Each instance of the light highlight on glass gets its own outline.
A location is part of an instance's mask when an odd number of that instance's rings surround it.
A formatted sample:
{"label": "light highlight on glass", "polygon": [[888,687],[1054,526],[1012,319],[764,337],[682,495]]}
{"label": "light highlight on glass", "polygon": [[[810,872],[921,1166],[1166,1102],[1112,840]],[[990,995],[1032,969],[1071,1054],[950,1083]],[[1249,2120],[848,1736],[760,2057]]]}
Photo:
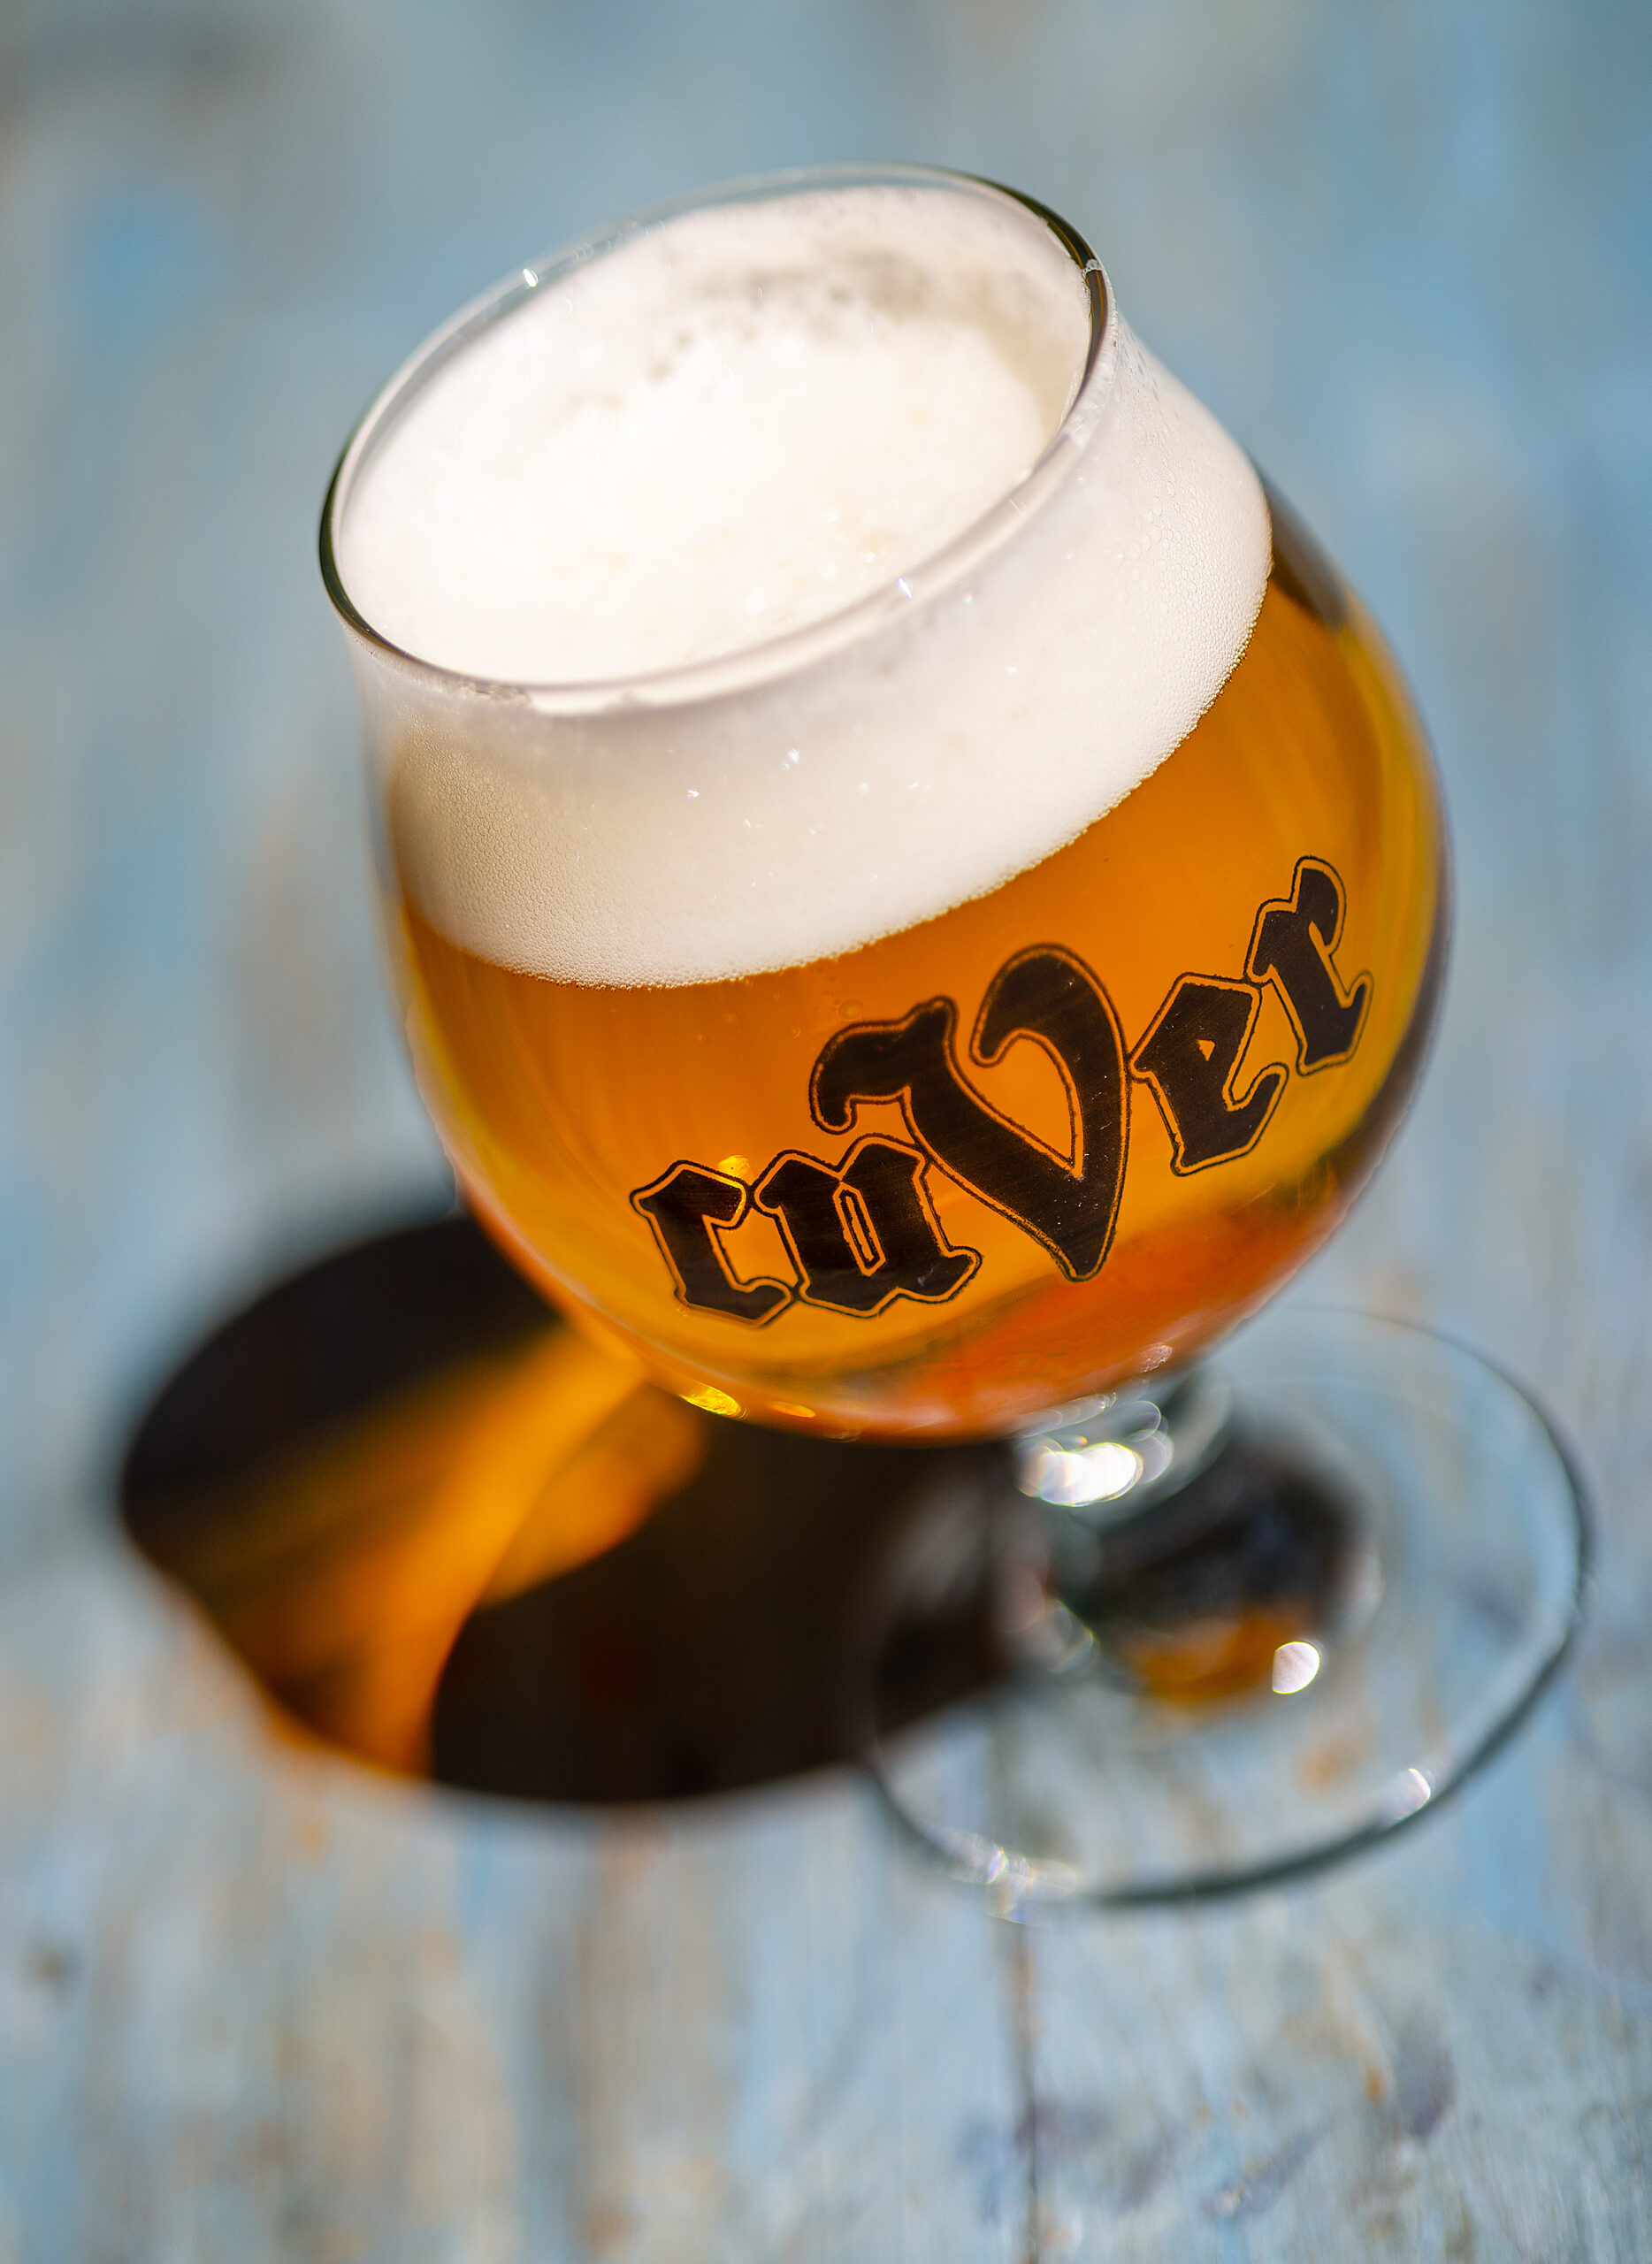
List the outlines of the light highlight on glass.
{"label": "light highlight on glass", "polygon": [[1304,1641],[1292,1641],[1281,1645],[1275,1652],[1272,1670],[1272,1688],[1278,1694],[1294,1694],[1306,1688],[1319,1674],[1322,1663],[1322,1655],[1314,1644]]}

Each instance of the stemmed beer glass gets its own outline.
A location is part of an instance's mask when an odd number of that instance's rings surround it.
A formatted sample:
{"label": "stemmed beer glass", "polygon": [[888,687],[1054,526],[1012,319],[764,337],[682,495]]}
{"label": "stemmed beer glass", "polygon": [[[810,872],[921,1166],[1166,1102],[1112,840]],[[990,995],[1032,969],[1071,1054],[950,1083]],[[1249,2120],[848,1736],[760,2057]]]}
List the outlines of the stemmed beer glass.
{"label": "stemmed beer glass", "polygon": [[[935,1457],[935,1514],[869,1603],[864,1741],[889,1800],[914,1834],[1004,1908],[1197,1893],[1322,1860],[1437,1799],[1511,1723],[1564,1647],[1578,1591],[1579,1512],[1566,1462],[1524,1396],[1457,1347],[1342,1316],[1268,1320],[1201,1365],[1332,1233],[1377,1164],[1418,1081],[1442,987],[1450,898],[1446,831],[1423,730],[1379,634],[1312,540],[1233,442],[1128,333],[1089,248],[1042,207],[985,183],[906,167],[778,175],[626,222],[522,272],[455,319],[392,380],[346,448],[326,503],[321,555],[363,691],[383,908],[419,1083],[470,1205],[569,1317],[702,1409],[818,1435],[1003,1449]],[[928,1728],[884,1736],[876,1697],[883,1637],[919,1599],[983,1568],[995,1586],[1004,1678]],[[787,547],[786,511],[831,522],[778,604],[768,582],[686,631],[683,605],[715,581],[718,542]],[[998,470],[970,354],[1011,371],[1034,438]],[[899,363],[924,434],[964,429],[953,470],[893,452],[879,416]],[[805,469],[736,398],[746,350],[809,435]],[[488,495],[519,509],[518,474],[547,478],[532,530],[490,544]],[[511,455],[491,421],[538,397],[562,424]],[[877,488],[908,475],[924,506],[890,534]],[[574,428],[608,436],[584,458],[554,453]],[[858,510],[853,574],[830,547]],[[658,407],[684,371],[699,408]]]}

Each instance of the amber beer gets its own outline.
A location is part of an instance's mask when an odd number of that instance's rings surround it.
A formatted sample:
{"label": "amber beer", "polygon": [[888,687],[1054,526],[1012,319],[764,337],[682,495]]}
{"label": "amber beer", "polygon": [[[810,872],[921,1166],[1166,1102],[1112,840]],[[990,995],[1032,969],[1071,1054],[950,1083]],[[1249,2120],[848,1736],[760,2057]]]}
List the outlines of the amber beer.
{"label": "amber beer", "polygon": [[[1257,627],[1226,688],[1174,756],[1078,840],[991,893],[860,952],[740,981],[666,989],[583,986],[516,972],[456,947],[402,902],[410,1030],[424,1089],[475,1207],[549,1295],[600,1318],[678,1387],[731,1412],[881,1434],[988,1435],[1153,1365],[1188,1357],[1250,1310],[1334,1229],[1372,1169],[1411,1088],[1441,969],[1443,854],[1441,821],[1419,723],[1380,640],[1274,509],[1274,565]],[[985,1104],[1064,1163],[1072,1161],[1076,1110],[1069,1075],[1046,1045],[1023,1040],[990,1067],[967,1059],[968,1033],[996,974],[1029,948],[1052,943],[1092,969],[1113,1005],[1128,1053],[1125,1155],[1114,1228],[1102,1262],[1080,1280],[1021,1222],[928,1159],[918,1180],[945,1245],[980,1260],[946,1295],[897,1297],[870,1315],[807,1299],[781,1220],[749,1198],[773,1159],[794,1153],[835,1166],[868,1133],[914,1146],[899,1101],[860,1106],[848,1132],[825,1128],[810,1111],[811,1077],[822,1050],[845,1029],[899,1019],[922,1000],[952,1000],[957,1065]],[[1340,1000],[1362,1008],[1346,1055],[1312,1065],[1277,971],[1257,983],[1247,969],[1263,908],[1289,901],[1303,860],[1333,876],[1341,918],[1312,947]],[[740,1197],[737,1224],[709,1228],[730,1283],[770,1290],[724,1312],[693,1300],[636,1197],[680,1159],[696,1161]],[[1154,1067],[1150,1033],[1182,977],[1212,985],[1189,1048],[1211,1078]],[[1178,1155],[1177,1122],[1213,1090],[1237,1116],[1213,1159]],[[871,1240],[849,1195],[843,1228],[870,1277]]]}
{"label": "amber beer", "polygon": [[[866,754],[853,700],[799,714],[799,746],[836,749],[813,829],[787,815],[792,711],[769,668],[763,738],[724,685],[650,708],[600,700],[487,704],[455,681],[426,692],[394,652],[363,659],[382,798],[382,876],[419,1082],[471,1205],[528,1274],[585,1326],[639,1352],[656,1376],[705,1407],[837,1434],[944,1438],[991,1435],[1198,1350],[1256,1306],[1334,1229],[1373,1166],[1414,1083],[1441,978],[1447,870],[1441,816],[1420,726],[1379,638],[1309,541],[1214,426],[1126,341],[1113,383],[1124,402],[1078,432],[1079,470],[988,553],[962,597],[945,584],[957,643]],[[1162,724],[1147,682],[1166,608],[1194,589],[1212,545],[1235,593],[1231,646],[1181,721]],[[1084,764],[1136,732],[1142,744],[1121,791],[1094,789],[1102,815],[979,883],[1050,764],[1084,789]],[[866,941],[795,956],[784,942],[792,870],[799,899],[867,891]],[[855,692],[873,732],[902,689],[900,626],[877,617]],[[1090,357],[1060,436],[1081,422],[1114,332],[1090,264]],[[627,950],[652,918],[654,884],[683,941],[650,963]],[[1004,683],[1037,651],[1061,687],[1040,709]],[[730,973],[697,975],[696,886]],[[966,605],[994,623],[993,668],[946,704],[980,652]],[[657,883],[626,868],[624,763],[636,762],[636,853]],[[730,860],[692,832],[702,776]],[[898,769],[910,750],[928,829],[907,821]],[[449,668],[510,674],[481,644]],[[752,825],[780,840],[770,864],[749,861]],[[1112,525],[1121,478],[1133,500],[1127,541]],[[1128,455],[1124,476],[1092,475],[1108,447]],[[822,829],[836,862],[804,869]],[[1071,591],[1089,573],[1098,630]],[[563,762],[579,783],[547,803]]]}

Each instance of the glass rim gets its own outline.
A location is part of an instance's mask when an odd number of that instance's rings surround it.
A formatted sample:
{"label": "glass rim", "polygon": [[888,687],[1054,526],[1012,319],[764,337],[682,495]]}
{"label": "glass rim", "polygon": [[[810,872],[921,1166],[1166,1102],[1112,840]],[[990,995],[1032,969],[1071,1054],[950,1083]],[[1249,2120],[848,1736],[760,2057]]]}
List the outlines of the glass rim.
{"label": "glass rim", "polygon": [[[1078,232],[1039,200],[990,179],[945,168],[904,164],[833,164],[785,169],[719,183],[605,223],[514,272],[466,304],[421,343],[377,394],[345,442],[326,491],[319,527],[319,565],[327,595],[345,627],[379,655],[428,684],[454,692],[520,700],[541,711],[571,715],[686,705],[769,684],[927,609],[1006,543],[1060,482],[1082,447],[1099,397],[1111,381],[1113,358],[1103,351],[1117,331],[1113,294],[1101,263]],[[496,677],[447,667],[400,646],[366,618],[351,598],[340,563],[337,537],[356,478],[379,443],[427,380],[451,358],[544,287],[654,227],[690,212],[826,188],[881,186],[939,187],[1006,201],[1033,215],[1056,239],[1078,271],[1086,293],[1090,334],[1077,383],[1060,423],[1023,476],[949,541],[850,603],[793,629],[707,658],[654,670],[587,680]]]}

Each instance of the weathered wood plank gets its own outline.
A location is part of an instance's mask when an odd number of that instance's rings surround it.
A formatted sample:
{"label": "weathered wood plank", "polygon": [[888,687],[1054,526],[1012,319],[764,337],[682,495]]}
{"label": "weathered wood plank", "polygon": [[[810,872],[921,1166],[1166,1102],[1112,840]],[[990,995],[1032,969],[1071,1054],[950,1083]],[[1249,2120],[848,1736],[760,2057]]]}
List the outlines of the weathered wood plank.
{"label": "weathered wood plank", "polygon": [[11,2002],[0,2032],[0,2185],[26,2254],[281,2257],[393,2254],[646,2260],[729,2257],[1010,2259],[1021,2227],[1015,2179],[999,2170],[1020,2112],[1020,2084],[1003,1998],[1009,1937],[961,1898],[908,1866],[858,1786],[837,1773],[785,1790],[597,1822],[428,1794],[282,1745],[210,1641],[138,1571],[82,1550],[16,1580],[0,1604],[0,1872],[8,1882],[0,1954]]}
{"label": "weathered wood plank", "polygon": [[[993,2259],[1072,2256],[1640,2258],[1652,2249],[1643,2130],[1652,2109],[1652,1685],[1647,1674],[1652,900],[1648,203],[1652,29],[1633,7],[1172,0],[1152,11],[929,0],[897,11],[799,1],[386,11],[369,0],[63,0],[0,14],[0,1534],[11,1577],[0,1600],[0,2258]],[[1238,1911],[1013,1935],[915,1873],[842,1780],[607,1824],[418,1796],[275,1744],[219,1655],[113,1542],[104,1480],[124,1412],[195,1327],[288,1259],[428,1195],[440,1174],[381,1002],[364,899],[348,679],[314,579],[310,529],[337,440],[394,359],[485,278],[608,211],[756,165],[865,152],[930,156],[1024,182],[1100,244],[1137,325],[1222,413],[1326,537],[1392,632],[1437,733],[1460,849],[1458,955],[1432,1079],[1384,1177],[1316,1286],[1459,1327],[1537,1381],[1580,1438],[1601,1488],[1602,1546],[1594,1628],[1571,1683],[1483,1786],[1384,1857]]]}

